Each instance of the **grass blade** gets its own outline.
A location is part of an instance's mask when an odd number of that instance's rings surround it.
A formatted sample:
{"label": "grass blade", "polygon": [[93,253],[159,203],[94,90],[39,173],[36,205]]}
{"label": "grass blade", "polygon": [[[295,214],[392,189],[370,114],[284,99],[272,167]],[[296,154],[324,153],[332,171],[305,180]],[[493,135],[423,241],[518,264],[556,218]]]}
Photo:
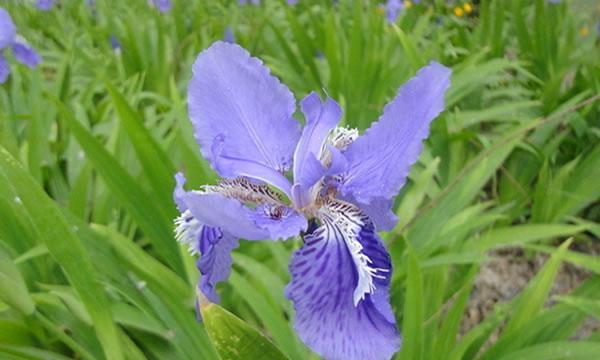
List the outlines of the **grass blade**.
{"label": "grass blade", "polygon": [[39,234],[44,234],[43,238],[48,249],[53,258],[61,265],[65,274],[75,289],[94,322],[94,327],[107,359],[124,359],[116,329],[108,307],[108,301],[104,293],[96,281],[89,257],[76,235],[54,203],[8,152],[0,146],[0,168],[15,190],[34,222]]}

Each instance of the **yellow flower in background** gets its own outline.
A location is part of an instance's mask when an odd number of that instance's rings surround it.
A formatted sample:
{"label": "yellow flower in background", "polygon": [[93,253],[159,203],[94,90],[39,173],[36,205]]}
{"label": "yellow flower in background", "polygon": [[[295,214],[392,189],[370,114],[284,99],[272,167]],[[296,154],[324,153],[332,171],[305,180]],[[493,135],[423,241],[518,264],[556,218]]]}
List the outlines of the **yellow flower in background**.
{"label": "yellow flower in background", "polygon": [[587,26],[583,26],[580,30],[580,35],[583,37],[588,35],[589,33],[589,28]]}
{"label": "yellow flower in background", "polygon": [[404,8],[408,9],[408,8],[412,7],[413,3],[409,0],[405,0],[403,4],[404,4]]}
{"label": "yellow flower in background", "polygon": [[463,7],[464,11],[468,14],[472,13],[473,9],[472,5],[468,2],[463,5]]}
{"label": "yellow flower in background", "polygon": [[456,16],[458,17],[462,17],[464,14],[464,12],[462,8],[460,7],[455,7],[453,11]]}

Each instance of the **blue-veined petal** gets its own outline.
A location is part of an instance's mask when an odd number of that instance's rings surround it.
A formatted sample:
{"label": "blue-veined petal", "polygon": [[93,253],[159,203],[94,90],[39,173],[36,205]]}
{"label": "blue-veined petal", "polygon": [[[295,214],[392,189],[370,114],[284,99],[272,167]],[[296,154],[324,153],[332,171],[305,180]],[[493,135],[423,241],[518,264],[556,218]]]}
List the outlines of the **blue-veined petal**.
{"label": "blue-veined petal", "polygon": [[12,48],[13,54],[16,60],[25,65],[31,68],[35,67],[40,63],[40,58],[36,51],[31,47],[27,44],[17,41],[13,43]]}
{"label": "blue-veined petal", "polygon": [[10,74],[10,68],[8,63],[4,57],[0,53],[0,84],[4,83],[7,79],[9,74]]}
{"label": "blue-veined petal", "polygon": [[[244,49],[237,45],[218,41],[200,54],[193,66],[193,76],[188,89],[189,112],[195,131],[195,136],[200,145],[203,156],[214,165],[216,160],[213,151],[213,145],[216,138],[221,136],[223,142],[220,146],[221,155],[229,158],[245,160],[263,165],[276,171],[282,172],[290,168],[294,150],[300,134],[299,123],[291,117],[295,110],[295,100],[291,92],[272,75],[259,59],[253,57]],[[237,172],[233,166],[229,174]]]}
{"label": "blue-veined petal", "polygon": [[368,218],[356,206],[340,201],[330,201],[320,212],[321,226],[306,236],[304,246],[293,254],[290,265],[292,280],[286,289],[287,296],[293,301],[296,312],[295,327],[301,338],[307,345],[326,359],[361,360],[389,359],[400,348],[400,339],[388,299],[388,291],[391,274],[391,264],[389,256]]}
{"label": "blue-veined petal", "polygon": [[394,228],[398,220],[398,218],[392,210],[393,200],[379,197],[373,198],[369,204],[361,204],[358,202],[351,196],[343,197],[343,199],[360,207],[361,209],[369,218],[374,224],[377,231],[388,231]]}
{"label": "blue-veined petal", "polygon": [[199,240],[203,249],[200,256],[197,261],[196,265],[201,274],[199,288],[209,301],[216,303],[220,300],[216,290],[216,286],[219,282],[227,280],[231,272],[232,260],[231,253],[239,244],[239,239],[218,229],[207,226],[203,226]]}
{"label": "blue-veined petal", "polygon": [[191,253],[199,255],[196,266],[202,275],[199,284],[199,288],[207,299],[212,302],[219,302],[219,298],[216,292],[216,283],[226,280],[229,276],[231,269],[232,262],[231,253],[239,244],[238,238],[224,232],[219,228],[212,227],[202,224],[192,215],[191,211],[185,210],[175,221],[176,226],[175,233],[176,239],[189,247]]}
{"label": "blue-veined petal", "polygon": [[419,70],[416,76],[403,85],[394,99],[386,105],[379,121],[375,123],[361,136],[348,146],[344,153],[349,163],[348,170],[342,178],[341,191],[344,195],[352,195],[360,204],[368,204],[375,198],[391,198],[396,196],[406,179],[412,164],[416,162],[422,149],[422,141],[428,136],[430,122],[444,109],[444,95],[450,84],[451,70],[437,63],[433,63]]}
{"label": "blue-veined petal", "polygon": [[316,92],[312,92],[301,101],[301,108],[305,116],[306,123],[301,136],[294,153],[293,175],[294,177],[294,192],[293,197],[294,201],[299,208],[304,207],[310,201],[308,193],[313,185],[325,175],[326,170],[320,162],[322,149],[328,135],[340,120],[341,114],[341,109],[335,101],[329,98],[323,103]]}
{"label": "blue-veined petal", "polygon": [[4,9],[0,7],[0,50],[12,44],[16,36],[16,28],[9,13]]}

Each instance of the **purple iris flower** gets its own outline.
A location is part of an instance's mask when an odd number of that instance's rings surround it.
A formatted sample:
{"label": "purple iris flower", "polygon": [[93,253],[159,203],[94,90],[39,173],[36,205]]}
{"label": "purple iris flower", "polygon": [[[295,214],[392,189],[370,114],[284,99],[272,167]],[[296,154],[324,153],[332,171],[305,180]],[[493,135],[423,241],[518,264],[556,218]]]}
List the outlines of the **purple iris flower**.
{"label": "purple iris flower", "polygon": [[385,12],[388,23],[395,23],[403,7],[403,4],[401,0],[388,0],[385,6]]}
{"label": "purple iris flower", "polygon": [[240,46],[219,41],[200,54],[193,66],[193,74],[188,90],[189,112],[201,153],[223,179],[216,185],[206,185],[195,191],[184,191],[185,178],[180,172],[176,176],[175,201],[181,214],[176,220],[176,238],[189,246],[192,252],[202,254],[197,263],[201,275],[199,290],[208,301],[217,302],[216,283],[228,279],[232,264],[231,251],[237,247],[240,238],[248,240],[281,240],[301,235],[305,243],[293,255],[289,266],[292,278],[286,289],[286,296],[293,301],[296,312],[295,329],[306,344],[327,359],[389,359],[399,349],[401,341],[389,301],[389,288],[392,270],[391,258],[377,232],[391,229],[397,221],[392,210],[393,199],[405,182],[411,166],[418,158],[431,121],[444,109],[444,95],[449,85],[450,69],[433,62],[418,71],[417,75],[400,88],[396,97],[386,106],[380,119],[360,137],[357,130],[337,126],[342,114],[340,106],[330,97],[323,101],[314,91],[299,102],[306,121],[304,128],[292,117],[296,110],[296,100],[290,90],[271,74],[266,66]]}
{"label": "purple iris flower", "polygon": [[164,13],[170,11],[172,7],[172,3],[171,0],[151,0],[152,5],[158,9],[161,13]]}
{"label": "purple iris flower", "polygon": [[296,5],[298,2],[298,0],[287,0],[287,4],[290,5]]}
{"label": "purple iris flower", "polygon": [[10,47],[16,60],[31,68],[35,67],[40,61],[38,54],[21,38],[17,35],[15,26],[9,13],[4,9],[0,7],[0,83],[4,83],[6,80],[10,72],[10,67],[3,55],[4,49],[9,48]]}
{"label": "purple iris flower", "polygon": [[233,30],[230,26],[227,26],[224,32],[223,38],[223,42],[224,41],[228,43],[234,43],[236,42],[235,37]]}
{"label": "purple iris flower", "polygon": [[36,7],[41,10],[46,11],[51,10],[54,5],[54,0],[37,0]]}
{"label": "purple iris flower", "polygon": [[110,38],[110,44],[113,51],[118,52],[121,50],[121,44],[119,40],[115,35],[111,35]]}

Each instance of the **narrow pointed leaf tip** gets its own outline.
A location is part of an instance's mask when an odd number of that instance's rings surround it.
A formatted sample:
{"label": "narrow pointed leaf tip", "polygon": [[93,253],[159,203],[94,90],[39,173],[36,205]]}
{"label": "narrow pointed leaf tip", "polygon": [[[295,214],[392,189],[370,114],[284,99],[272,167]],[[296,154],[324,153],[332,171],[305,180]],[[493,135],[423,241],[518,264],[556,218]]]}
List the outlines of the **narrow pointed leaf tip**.
{"label": "narrow pointed leaf tip", "polygon": [[208,302],[203,303],[201,302],[199,306],[206,330],[220,356],[224,360],[247,359],[262,359],[285,360],[289,358],[282,353],[270,340],[250,325],[221,307],[215,304]]}

